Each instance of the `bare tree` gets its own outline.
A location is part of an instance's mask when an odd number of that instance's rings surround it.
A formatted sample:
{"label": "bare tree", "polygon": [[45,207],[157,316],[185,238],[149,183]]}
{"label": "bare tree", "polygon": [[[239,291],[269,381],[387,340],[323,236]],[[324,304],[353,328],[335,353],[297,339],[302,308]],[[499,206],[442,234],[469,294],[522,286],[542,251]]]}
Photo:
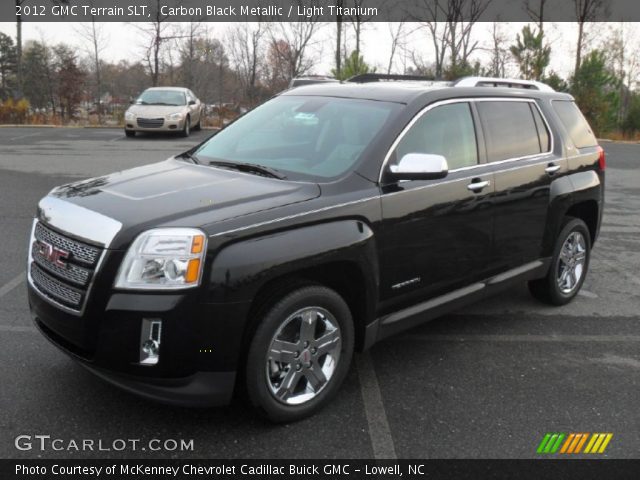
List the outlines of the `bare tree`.
{"label": "bare tree", "polygon": [[492,22],[491,42],[491,46],[490,50],[491,54],[491,59],[490,76],[501,78],[506,77],[506,66],[510,56],[509,49],[507,45],[508,37],[502,29],[502,22]]}
{"label": "bare tree", "polygon": [[[436,78],[442,78],[444,67],[444,63],[446,52],[446,43],[448,36],[448,25],[445,21],[445,16],[440,4],[445,0],[418,0],[425,10],[425,14],[418,17],[414,17],[411,19],[418,21],[421,26],[426,29],[429,33],[434,51],[433,64],[433,73]],[[422,61],[418,59],[416,53],[412,51],[413,62],[419,69]]]}
{"label": "bare tree", "polygon": [[573,0],[576,18],[578,25],[578,35],[576,47],[576,54],[574,76],[578,71],[581,64],[583,49],[588,40],[588,32],[586,32],[585,27],[587,23],[595,21],[601,13],[606,13],[608,10],[604,0]]}
{"label": "bare tree", "polygon": [[368,0],[352,0],[352,6],[355,7],[355,13],[349,17],[354,31],[355,51],[357,56],[359,57],[361,48],[361,39],[363,28],[363,24],[371,20],[371,16],[365,16],[360,13]]}
{"label": "bare tree", "polygon": [[[23,87],[23,81],[22,58],[22,17],[16,14],[16,47],[17,67],[17,71],[19,94],[22,95]],[[21,6],[26,0],[15,0],[16,10],[17,12],[19,6]]]}
{"label": "bare tree", "polygon": [[252,104],[257,100],[257,88],[259,75],[263,60],[263,54],[262,41],[266,32],[265,22],[246,22],[234,24],[227,37],[227,45],[232,65],[236,72],[245,98]]}
{"label": "bare tree", "polygon": [[618,24],[614,24],[610,33],[603,42],[600,48],[606,53],[609,67],[619,81],[619,90],[620,102],[617,119],[620,125],[626,117],[629,109],[632,97],[632,89],[636,82],[640,73],[640,55],[638,47],[638,39],[623,21]]}
{"label": "bare tree", "polygon": [[190,22],[184,31],[182,35],[185,39],[180,48],[182,60],[181,65],[183,72],[183,80],[186,87],[190,88],[194,88],[194,72],[195,62],[198,55],[196,51],[198,40],[202,37],[203,29],[201,22]]}
{"label": "bare tree", "polygon": [[308,17],[305,21],[299,22],[280,22],[272,24],[269,30],[272,45],[283,40],[288,46],[288,48],[276,48],[275,51],[279,57],[283,67],[287,69],[287,76],[288,80],[309,73],[314,65],[315,59],[314,53],[317,54],[319,45],[316,35],[321,25],[318,21],[318,16]]}
{"label": "bare tree", "polygon": [[394,25],[393,23],[388,23],[389,32],[391,41],[391,46],[388,64],[387,69],[387,74],[390,74],[394,64],[394,58],[398,50],[404,48],[406,39],[405,22],[399,22]]}
{"label": "bare tree", "polygon": [[548,0],[525,0],[525,8],[528,15],[531,20],[535,22],[538,28],[539,32],[544,32],[544,17],[545,5]]}
{"label": "bare tree", "polygon": [[95,80],[95,91],[96,107],[98,118],[98,123],[102,123],[102,111],[101,100],[103,92],[102,83],[100,55],[105,48],[108,38],[103,29],[103,23],[95,23],[95,18],[93,15],[91,23],[81,24],[75,29],[78,35],[88,42],[88,46],[87,51],[92,60]]}
{"label": "bare tree", "polygon": [[472,30],[488,7],[492,0],[417,0],[423,6],[425,14],[416,19],[429,31],[435,52],[434,63],[434,73],[437,78],[443,78],[446,58],[448,60],[450,73],[455,76],[459,69],[467,65],[470,56],[479,46],[479,42],[472,37]]}
{"label": "bare tree", "polygon": [[343,18],[342,9],[344,6],[344,0],[337,0],[336,3],[337,8],[336,12],[336,38],[335,61],[335,71],[339,77],[341,71],[342,55],[342,40]]}
{"label": "bare tree", "polygon": [[160,69],[162,62],[163,50],[166,43],[179,38],[183,38],[183,36],[174,32],[172,23],[168,22],[169,15],[162,15],[161,8],[162,5],[160,0],[155,0],[155,6],[150,9],[151,17],[154,21],[143,24],[134,23],[133,25],[146,37],[147,41],[145,45],[145,60],[149,69],[153,86],[158,86],[160,78]]}
{"label": "bare tree", "polygon": [[485,12],[492,0],[449,0],[447,3],[446,20],[448,27],[448,45],[450,57],[450,63],[452,71],[456,71],[457,67],[467,65],[469,57],[478,47],[478,41],[473,39],[471,33],[475,24]]}

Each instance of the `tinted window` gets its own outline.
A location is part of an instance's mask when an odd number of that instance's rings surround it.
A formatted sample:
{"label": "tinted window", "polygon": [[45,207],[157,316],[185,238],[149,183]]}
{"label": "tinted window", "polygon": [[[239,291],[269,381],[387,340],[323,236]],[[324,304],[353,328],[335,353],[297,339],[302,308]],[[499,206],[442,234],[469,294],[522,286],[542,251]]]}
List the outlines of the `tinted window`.
{"label": "tinted window", "polygon": [[540,147],[542,152],[547,152],[551,149],[550,140],[550,135],[538,109],[535,105],[531,104],[530,103],[530,107],[533,114],[536,126],[538,132]]}
{"label": "tinted window", "polygon": [[487,102],[478,102],[477,107],[483,123],[489,161],[497,161],[542,153],[535,122],[528,102],[498,101],[489,101]]}
{"label": "tinted window", "polygon": [[395,158],[396,162],[408,153],[425,153],[443,155],[447,160],[450,170],[477,164],[478,160],[476,136],[469,103],[455,103],[436,107],[428,112],[418,120],[405,135],[395,149]]}
{"label": "tinted window", "polygon": [[578,148],[582,148],[597,145],[597,141],[593,133],[584,117],[574,102],[570,101],[552,101],[553,107],[567,131],[574,144]]}
{"label": "tinted window", "polygon": [[354,166],[364,150],[383,128],[400,105],[388,102],[312,96],[287,96],[274,98],[253,110],[222,130],[201,146],[196,154],[205,163],[209,160],[220,160],[264,165],[281,171],[291,179],[320,179],[338,177]]}

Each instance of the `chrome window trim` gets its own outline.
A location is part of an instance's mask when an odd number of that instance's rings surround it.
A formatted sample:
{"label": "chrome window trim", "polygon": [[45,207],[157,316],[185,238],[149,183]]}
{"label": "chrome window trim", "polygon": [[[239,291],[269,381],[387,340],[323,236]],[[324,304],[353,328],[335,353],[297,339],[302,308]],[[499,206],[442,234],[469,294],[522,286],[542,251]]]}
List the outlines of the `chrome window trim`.
{"label": "chrome window trim", "polygon": [[471,97],[464,97],[439,101],[429,105],[420,110],[403,129],[393,142],[386,154],[378,176],[378,183],[382,184],[382,178],[390,158],[397,146],[414,124],[427,113],[434,108],[444,105],[458,103],[465,103],[495,101],[512,102],[520,102],[533,103],[537,109],[547,129],[550,139],[550,147],[548,151],[521,157],[515,157],[494,162],[480,163],[476,165],[468,166],[450,170],[449,174],[461,171],[470,170],[485,166],[502,164],[508,162],[512,162],[540,157],[548,155],[554,152],[555,144],[555,140],[554,135],[546,118],[536,101],[532,98],[490,97],[475,98]]}

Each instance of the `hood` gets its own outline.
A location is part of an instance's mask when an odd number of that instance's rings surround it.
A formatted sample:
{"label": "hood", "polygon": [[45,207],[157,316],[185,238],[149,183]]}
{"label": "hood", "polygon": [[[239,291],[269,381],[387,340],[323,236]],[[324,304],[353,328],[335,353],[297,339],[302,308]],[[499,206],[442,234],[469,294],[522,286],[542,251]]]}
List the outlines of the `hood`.
{"label": "hood", "polygon": [[[160,225],[178,224],[180,219],[198,214],[205,223],[191,226],[200,227],[209,224],[312,199],[319,196],[321,190],[317,184],[293,182],[206,166],[190,164],[170,158],[166,161],[61,186],[50,192],[49,197],[71,203],[85,211],[89,210],[119,222],[122,226],[122,233],[132,230],[137,234],[140,230]],[[112,246],[117,249],[119,241]]]}
{"label": "hood", "polygon": [[175,106],[159,105],[140,105],[134,104],[129,107],[128,111],[136,115],[137,116],[147,118],[164,117],[171,114],[180,112],[184,112],[188,109],[186,105]]}

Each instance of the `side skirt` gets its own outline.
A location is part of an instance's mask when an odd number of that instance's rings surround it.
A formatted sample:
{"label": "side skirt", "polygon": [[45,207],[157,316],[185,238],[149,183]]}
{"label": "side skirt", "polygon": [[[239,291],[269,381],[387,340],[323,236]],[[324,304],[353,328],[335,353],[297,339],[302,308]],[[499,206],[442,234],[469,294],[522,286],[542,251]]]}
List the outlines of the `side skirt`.
{"label": "side skirt", "polygon": [[523,265],[470,285],[381,317],[377,319],[366,327],[364,344],[363,349],[367,349],[382,339],[418,325],[509,288],[518,283],[542,277],[546,275],[551,262],[551,258],[544,258]]}

